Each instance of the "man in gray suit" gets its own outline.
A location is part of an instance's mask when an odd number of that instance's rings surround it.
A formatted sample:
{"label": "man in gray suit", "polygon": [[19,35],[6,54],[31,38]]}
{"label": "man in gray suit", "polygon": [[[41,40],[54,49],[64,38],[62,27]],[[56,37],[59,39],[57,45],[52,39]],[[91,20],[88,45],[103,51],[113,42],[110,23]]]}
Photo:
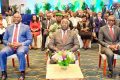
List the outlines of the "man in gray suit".
{"label": "man in gray suit", "polygon": [[[73,33],[73,31],[68,29],[69,27],[69,20],[65,19],[64,18],[61,22],[61,29],[55,32],[52,36],[50,41],[48,45],[48,48],[54,52],[63,51],[63,52],[67,50],[70,50],[72,52],[76,52],[79,48],[79,43],[76,35],[74,31]],[[51,59],[50,63],[51,61],[51,63],[55,63],[57,62]],[[51,54],[50,57],[51,58],[54,54]]]}
{"label": "man in gray suit", "polygon": [[102,46],[103,46],[101,52],[105,54],[106,54],[108,63],[109,72],[108,77],[110,77],[111,79],[113,72],[113,68],[112,64],[113,64],[114,53],[120,54],[117,52],[119,52],[120,40],[120,28],[119,27],[115,25],[115,18],[112,14],[111,16],[109,16],[107,21],[107,25],[104,26],[100,28],[99,35],[99,40]]}
{"label": "man in gray suit", "polygon": [[50,27],[54,22],[51,18],[51,13],[47,13],[46,16],[46,20],[43,20],[42,23],[42,43],[41,50],[44,51],[45,49],[45,45],[47,36],[49,35],[49,31]]}
{"label": "man in gray suit", "polygon": [[79,44],[76,34],[72,31],[67,29],[69,28],[68,24],[69,26],[69,21],[67,19],[63,19],[61,22],[61,29],[54,33],[48,45],[49,49],[50,49],[57,52],[57,51],[64,50],[69,50],[73,52],[77,51],[79,48]]}

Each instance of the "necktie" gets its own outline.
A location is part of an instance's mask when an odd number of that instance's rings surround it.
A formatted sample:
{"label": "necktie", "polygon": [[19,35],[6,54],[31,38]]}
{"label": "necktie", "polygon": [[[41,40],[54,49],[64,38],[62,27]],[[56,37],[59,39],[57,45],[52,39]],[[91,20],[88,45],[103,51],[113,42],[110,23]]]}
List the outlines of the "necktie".
{"label": "necktie", "polygon": [[114,33],[112,29],[112,27],[110,27],[109,32],[112,39],[113,41],[115,37]]}
{"label": "necktie", "polygon": [[67,36],[66,31],[63,31],[63,38],[62,36],[63,43],[65,43],[67,39]]}
{"label": "necktie", "polygon": [[13,41],[13,42],[17,42],[17,38],[18,32],[18,24],[16,24],[16,26],[13,36],[14,34]]}

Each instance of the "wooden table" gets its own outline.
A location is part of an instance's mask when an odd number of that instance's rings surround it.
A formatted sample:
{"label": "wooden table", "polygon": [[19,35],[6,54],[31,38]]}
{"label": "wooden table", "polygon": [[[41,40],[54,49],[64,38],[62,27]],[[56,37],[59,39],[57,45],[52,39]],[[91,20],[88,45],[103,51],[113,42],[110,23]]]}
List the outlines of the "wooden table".
{"label": "wooden table", "polygon": [[58,64],[47,64],[46,77],[46,79],[51,80],[82,80],[84,78],[80,68],[77,64],[70,64],[67,68],[66,70],[62,69],[61,68]]}

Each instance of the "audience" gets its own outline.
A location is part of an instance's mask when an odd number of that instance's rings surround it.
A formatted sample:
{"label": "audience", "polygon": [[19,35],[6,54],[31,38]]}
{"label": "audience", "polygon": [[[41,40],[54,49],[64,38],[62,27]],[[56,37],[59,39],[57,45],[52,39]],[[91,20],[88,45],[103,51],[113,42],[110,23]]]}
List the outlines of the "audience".
{"label": "audience", "polygon": [[79,22],[77,26],[78,31],[79,35],[79,37],[80,35],[83,42],[83,47],[84,49],[88,49],[89,47],[90,42],[92,38],[92,25],[90,24],[90,20],[89,22],[86,15],[83,15],[82,17],[82,21]]}
{"label": "audience", "polygon": [[37,36],[40,35],[41,27],[41,25],[37,16],[35,14],[34,16],[33,14],[32,19],[30,23],[30,27],[32,34],[34,42],[34,48],[32,45],[31,48],[37,49]]}
{"label": "audience", "polygon": [[46,20],[43,20],[42,23],[42,43],[41,50],[44,51],[45,49],[46,39],[49,34],[49,30],[50,26],[55,22],[51,19],[51,13],[49,12],[47,12],[46,16]]}
{"label": "audience", "polygon": [[[7,65],[7,57],[15,53],[17,54],[19,62],[20,65],[19,70],[21,73],[19,80],[24,80],[25,76],[25,55],[28,51],[28,46],[32,46],[30,47],[36,49],[38,45],[42,44],[41,49],[41,51],[44,51],[46,47],[47,47],[53,52],[63,51],[69,50],[73,52],[77,51],[80,47],[78,40],[78,34],[81,38],[83,43],[83,47],[85,50],[89,48],[90,41],[94,38],[99,38],[99,41],[102,46],[102,53],[106,54],[107,58],[109,71],[108,76],[111,78],[113,75],[113,65],[112,67],[114,54],[119,52],[119,45],[120,39],[119,41],[120,29],[120,12],[119,14],[120,9],[120,5],[115,5],[117,6],[115,10],[113,12],[109,10],[108,11],[104,10],[104,15],[103,12],[93,12],[89,9],[85,10],[79,10],[75,12],[71,11],[68,7],[68,9],[64,11],[56,10],[58,11],[47,11],[44,13],[40,11],[38,15],[29,15],[33,17],[32,18],[30,22],[30,27],[29,27],[25,25],[21,22],[22,19],[20,14],[18,13],[12,14],[14,13],[10,8],[6,13],[5,20],[2,15],[1,13],[0,16],[0,37],[1,43],[5,43],[5,48],[2,49],[0,53],[0,63],[2,74],[1,80],[6,80],[7,76],[6,63]],[[17,26],[18,24],[18,30],[19,34],[17,36],[17,40],[15,43],[14,40],[15,30]],[[37,44],[38,40],[37,41],[37,36],[39,35],[42,34],[42,42],[39,44]],[[31,44],[33,38],[34,44],[33,46]],[[54,63],[55,61],[51,59],[51,63]],[[52,53],[50,57],[52,57],[55,53]],[[45,40],[48,38],[49,36],[49,40]],[[94,37],[93,38],[93,33],[94,33]],[[48,46],[45,45],[48,43]]]}

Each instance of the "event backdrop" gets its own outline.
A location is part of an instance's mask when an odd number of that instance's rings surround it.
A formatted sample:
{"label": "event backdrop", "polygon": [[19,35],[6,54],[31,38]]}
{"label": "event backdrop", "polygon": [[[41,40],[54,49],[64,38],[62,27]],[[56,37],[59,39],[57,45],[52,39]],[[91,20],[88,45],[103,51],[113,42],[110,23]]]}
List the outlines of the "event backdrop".
{"label": "event backdrop", "polygon": [[97,12],[101,11],[103,6],[106,5],[106,8],[109,9],[110,9],[111,5],[116,2],[120,2],[120,0],[9,0],[9,5],[16,5],[14,4],[21,6],[19,5],[24,4],[24,6],[27,11],[31,11],[31,13],[36,13],[37,10],[43,11],[44,12],[46,10],[52,10],[50,11],[55,10],[62,10],[66,9],[66,5],[69,6],[72,11],[75,11],[79,9],[85,9],[83,8],[88,7],[94,11]]}

